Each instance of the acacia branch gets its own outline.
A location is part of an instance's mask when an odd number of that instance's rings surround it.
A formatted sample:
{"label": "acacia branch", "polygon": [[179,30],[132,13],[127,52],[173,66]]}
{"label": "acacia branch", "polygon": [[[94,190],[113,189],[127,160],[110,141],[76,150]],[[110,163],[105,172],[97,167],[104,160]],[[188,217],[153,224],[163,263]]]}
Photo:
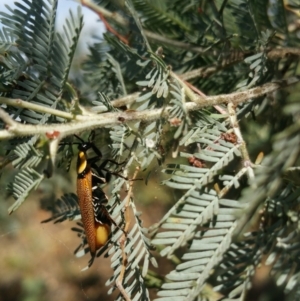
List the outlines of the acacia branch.
{"label": "acacia branch", "polygon": [[120,273],[118,278],[116,282],[116,284],[126,301],[131,301],[131,300],[123,286],[123,282],[125,274],[128,259],[125,250],[125,246],[127,239],[127,235],[131,221],[130,215],[129,212],[129,207],[130,205],[133,192],[132,193],[133,187],[133,183],[136,178],[139,171],[139,168],[137,167],[133,176],[129,184],[129,189],[127,195],[126,204],[125,202],[124,210],[125,222],[124,231],[121,238],[120,239],[120,245],[122,252],[122,264]]}
{"label": "acacia branch", "polygon": [[[6,124],[6,129],[0,131],[0,139],[9,139],[18,136],[30,136],[38,134],[43,134],[52,133],[54,130],[57,134],[57,137],[62,138],[69,135],[75,134],[82,131],[105,127],[111,127],[117,124],[121,124],[125,122],[134,121],[142,121],[146,122],[162,118],[168,118],[171,107],[169,106],[165,108],[141,111],[110,112],[101,114],[76,115],[75,120],[68,123],[60,124],[35,125],[19,123],[15,121],[2,109],[0,109],[0,117]],[[231,102],[236,105],[262,96],[288,86],[298,83],[300,79],[299,75],[288,79],[262,85],[245,91],[219,95],[215,96],[199,96],[194,93],[192,101],[184,104],[186,112],[192,111],[207,107],[223,104]]]}
{"label": "acacia branch", "polygon": [[50,114],[59,117],[71,120],[72,119],[74,118],[74,115],[71,113],[51,108],[52,107],[44,106],[19,99],[15,99],[3,97],[0,97],[0,103],[3,104],[9,105],[15,107],[23,108],[31,110],[42,113]]}

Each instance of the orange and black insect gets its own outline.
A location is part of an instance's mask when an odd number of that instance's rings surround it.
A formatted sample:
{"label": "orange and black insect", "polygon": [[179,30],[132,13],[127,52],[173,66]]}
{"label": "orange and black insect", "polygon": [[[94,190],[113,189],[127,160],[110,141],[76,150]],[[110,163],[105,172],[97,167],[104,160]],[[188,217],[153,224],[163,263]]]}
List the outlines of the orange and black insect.
{"label": "orange and black insect", "polygon": [[[94,256],[97,250],[106,244],[111,230],[111,225],[113,224],[117,226],[114,221],[110,216],[104,204],[103,204],[107,199],[106,195],[98,185],[106,182],[109,172],[108,172],[106,177],[103,177],[102,170],[108,171],[103,167],[111,160],[105,160],[99,167],[95,163],[101,159],[102,155],[99,149],[91,142],[85,142],[77,136],[75,137],[81,141],[78,145],[79,152],[77,162],[77,193],[81,215],[82,221],[90,251],[92,256]],[[96,154],[96,156],[88,159],[87,152],[91,147]]]}
{"label": "orange and black insect", "polygon": [[[119,174],[119,171],[112,171],[106,168],[108,161],[114,165],[123,165],[124,162],[120,163],[107,159],[100,164],[99,163],[102,158],[102,154],[92,141],[94,138],[94,132],[92,132],[87,142],[74,135],[80,142],[71,142],[61,143],[61,145],[78,145],[77,172],[77,197],[73,194],[65,195],[51,210],[54,216],[42,222],[46,223],[50,221],[61,222],[67,219],[73,219],[80,211],[83,227],[85,232],[86,240],[84,244],[87,242],[93,259],[98,249],[105,245],[108,240],[111,230],[112,223],[119,228],[111,217],[105,206],[108,200],[107,196],[99,185],[107,183],[111,175],[123,176]],[[96,155],[90,158],[87,153],[91,148]],[[77,228],[72,229],[78,232]],[[70,165],[68,161],[68,170]]]}

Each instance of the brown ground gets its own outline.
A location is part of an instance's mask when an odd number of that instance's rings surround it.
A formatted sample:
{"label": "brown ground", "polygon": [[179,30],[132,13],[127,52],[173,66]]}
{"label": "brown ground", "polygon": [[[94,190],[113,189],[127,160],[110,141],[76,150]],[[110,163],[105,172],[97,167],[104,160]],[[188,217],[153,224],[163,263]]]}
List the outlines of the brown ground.
{"label": "brown ground", "polygon": [[79,245],[79,238],[70,230],[71,222],[66,222],[59,224],[48,223],[44,224],[39,223],[50,215],[50,214],[39,209],[39,202],[35,200],[28,200],[20,209],[11,216],[10,229],[6,227],[1,222],[0,234],[0,301],[32,300],[30,301],[41,300],[45,301],[60,300],[112,300],[106,296],[107,287],[104,284],[106,280],[105,276],[111,273],[109,259],[100,258],[95,263],[88,271],[81,272],[81,269],[85,267],[89,258],[88,256],[78,259],[73,254],[73,250]]}
{"label": "brown ground", "polygon": [[[85,301],[114,300],[116,293],[111,296],[106,295],[109,288],[105,284],[112,271],[110,267],[110,259],[101,257],[96,259],[92,267],[86,271],[82,272],[82,268],[86,267],[90,258],[88,254],[82,258],[76,258],[72,253],[81,241],[71,229],[76,223],[67,221],[55,225],[51,222],[41,225],[41,221],[49,217],[50,213],[40,209],[40,202],[41,194],[39,192],[24,202],[20,208],[9,217],[7,213],[7,209],[13,201],[9,202],[1,201],[0,208],[0,301],[52,301],[56,300],[69,301]],[[162,188],[156,184],[156,188],[151,190],[154,194],[147,197],[152,200],[146,200],[145,195],[136,190],[136,198],[143,197],[144,207],[136,206],[142,211],[143,225],[147,227],[158,221],[164,210],[163,202],[157,199],[157,194]],[[152,203],[156,199],[156,206]]]}

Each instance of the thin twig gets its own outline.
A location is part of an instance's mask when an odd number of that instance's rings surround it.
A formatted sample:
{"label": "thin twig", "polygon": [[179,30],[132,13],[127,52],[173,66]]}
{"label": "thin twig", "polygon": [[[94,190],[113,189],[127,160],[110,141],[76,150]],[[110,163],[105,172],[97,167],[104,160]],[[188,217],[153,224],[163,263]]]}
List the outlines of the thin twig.
{"label": "thin twig", "polygon": [[[181,86],[183,88],[184,88],[186,94],[190,100],[195,101],[193,100],[197,98],[197,96],[192,90],[186,83],[185,81],[181,79],[178,75],[171,71],[170,74],[172,77],[176,79]],[[205,97],[205,94],[201,95],[199,96],[201,97]]]}
{"label": "thin twig", "polygon": [[130,217],[129,210],[128,210],[130,205],[133,187],[133,183],[136,178],[139,171],[139,167],[137,167],[132,179],[130,181],[129,188],[126,201],[124,208],[125,223],[124,230],[122,237],[120,239],[120,245],[122,253],[122,264],[120,273],[116,283],[117,286],[126,301],[130,301],[131,300],[123,286],[123,282],[126,268],[127,264],[127,255],[125,251],[125,246],[127,238],[127,233],[128,233],[131,220]]}
{"label": "thin twig", "polygon": [[99,14],[99,13],[103,16],[107,18],[111,19],[118,23],[119,25],[124,26],[124,27],[129,25],[128,20],[126,19],[118,13],[116,12],[111,12],[103,7],[94,3],[93,1],[89,0],[81,0],[81,4],[86,7],[90,9],[96,13]]}
{"label": "thin twig", "polygon": [[[179,83],[185,91],[185,92],[189,98],[193,101],[197,97],[196,95],[200,96],[201,97],[206,97],[206,96],[203,92],[199,90],[191,84],[187,82],[180,77],[178,76],[173,72],[171,72],[171,75],[175,78],[176,78]],[[218,105],[214,105],[214,108],[219,112],[222,114],[226,114],[223,109],[219,106]]]}
{"label": "thin twig", "polygon": [[139,97],[140,93],[141,92],[136,92],[134,93],[121,98],[111,101],[112,104],[115,108],[124,106],[128,105],[127,106],[135,102],[138,97]]}
{"label": "thin twig", "polygon": [[7,124],[5,125],[11,129],[17,127],[18,127],[18,123],[13,120],[3,109],[0,109],[0,117],[4,122],[5,123]]}
{"label": "thin twig", "polygon": [[182,79],[186,81],[197,78],[202,77],[204,78],[224,69],[232,66],[242,61],[243,61],[244,57],[237,57],[239,58],[229,59],[225,59],[221,62],[215,65],[207,66],[199,68],[192,70],[178,76]]}
{"label": "thin twig", "polygon": [[[164,45],[167,45],[172,47],[179,48],[183,49],[202,54],[205,54],[206,50],[202,47],[198,47],[194,45],[187,43],[186,43],[168,38],[167,37],[160,34],[155,33],[148,30],[144,30],[146,37],[154,42],[156,42],[156,44],[161,43]],[[216,56],[220,53],[216,51],[208,51],[207,54]]]}
{"label": "thin twig", "polygon": [[[94,11],[99,17],[105,26],[107,31],[111,32],[113,34],[118,37],[119,40],[126,44],[129,44],[128,40],[116,31],[106,20],[106,19],[105,15],[109,14],[109,15],[113,14],[109,12],[109,11],[102,7],[97,5],[91,1],[89,0],[81,0],[81,3],[82,5],[87,7]],[[125,21],[128,26],[128,22],[120,16],[118,16],[118,19],[120,19],[120,22],[124,23]],[[116,18],[116,14],[114,14],[115,16]]]}
{"label": "thin twig", "polygon": [[233,103],[229,102],[227,108],[228,108],[229,118],[230,123],[236,136],[238,140],[237,142],[240,146],[241,155],[243,160],[243,164],[246,169],[247,167],[247,172],[249,180],[250,178],[250,182],[253,186],[255,176],[254,174],[253,167],[252,169],[253,164],[250,159],[248,151],[246,146],[246,142],[244,140],[239,126],[237,117],[235,107]]}
{"label": "thin twig", "polygon": [[287,172],[300,170],[300,166],[295,166],[287,168],[286,172],[287,170]]}
{"label": "thin twig", "polygon": [[37,112],[50,114],[59,117],[71,120],[74,118],[74,115],[71,113],[51,108],[52,107],[44,106],[25,101],[21,99],[13,99],[4,97],[0,97],[0,103],[3,104],[10,105],[10,106],[22,108],[32,110]]}
{"label": "thin twig", "polygon": [[[57,137],[61,139],[66,136],[78,133],[78,132],[109,126],[113,126],[124,122],[133,121],[152,121],[163,117],[168,118],[171,107],[165,107],[167,108],[141,111],[109,112],[110,113],[83,115],[76,115],[75,121],[69,123],[40,125],[21,124],[14,121],[7,115],[3,109],[0,109],[0,118],[4,117],[8,128],[0,131],[0,139],[9,139],[18,136],[30,136],[38,134],[44,134],[55,131],[57,132]],[[187,112],[197,110],[206,107],[223,104],[230,102],[236,105],[238,104],[264,95],[294,84],[300,82],[300,77],[295,76],[290,78],[272,83],[268,83],[261,86],[250,89],[246,91],[207,97],[199,96],[194,97],[194,102],[185,103],[184,107]]]}

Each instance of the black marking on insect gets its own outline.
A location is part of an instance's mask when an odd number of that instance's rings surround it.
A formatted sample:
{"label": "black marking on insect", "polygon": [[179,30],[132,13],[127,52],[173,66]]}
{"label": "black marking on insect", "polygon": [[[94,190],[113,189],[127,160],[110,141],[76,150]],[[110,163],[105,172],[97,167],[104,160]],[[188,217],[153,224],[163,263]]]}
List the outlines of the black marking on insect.
{"label": "black marking on insect", "polygon": [[[102,154],[92,141],[94,137],[94,132],[92,132],[87,142],[83,141],[79,136],[73,135],[81,142],[75,142],[71,144],[78,144],[77,171],[77,193],[82,222],[86,237],[92,257],[94,257],[98,249],[105,245],[108,240],[111,230],[111,225],[113,224],[118,227],[106,209],[107,197],[99,185],[108,182],[112,174],[123,177],[117,173],[119,172],[112,172],[105,167],[109,161],[115,165],[121,165],[125,162],[119,163],[108,159],[103,161],[100,165],[96,165],[102,158]],[[96,156],[89,158],[87,152],[90,148],[95,152]]]}

